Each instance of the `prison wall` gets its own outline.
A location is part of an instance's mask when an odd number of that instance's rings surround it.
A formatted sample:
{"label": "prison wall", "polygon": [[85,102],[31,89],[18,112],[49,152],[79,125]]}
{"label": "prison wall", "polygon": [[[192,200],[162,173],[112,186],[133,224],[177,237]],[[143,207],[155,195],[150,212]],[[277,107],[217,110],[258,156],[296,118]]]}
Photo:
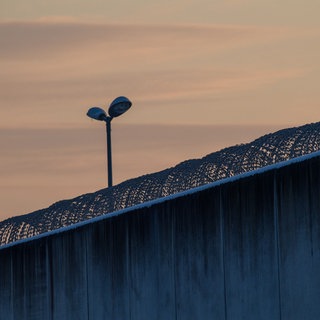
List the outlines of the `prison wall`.
{"label": "prison wall", "polygon": [[314,156],[304,160],[246,175],[158,201],[152,202],[64,230],[0,248],[0,319],[13,320],[94,320],[98,319],[141,320],[195,320],[199,319],[238,320],[283,320],[320,319],[320,156]]}

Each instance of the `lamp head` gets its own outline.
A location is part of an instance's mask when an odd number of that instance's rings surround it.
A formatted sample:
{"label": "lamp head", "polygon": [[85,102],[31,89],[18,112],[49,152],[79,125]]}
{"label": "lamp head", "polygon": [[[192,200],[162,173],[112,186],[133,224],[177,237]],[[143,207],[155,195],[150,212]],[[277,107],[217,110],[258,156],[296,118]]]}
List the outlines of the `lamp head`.
{"label": "lamp head", "polygon": [[99,107],[93,107],[89,109],[87,113],[87,116],[93,119],[101,121],[106,121],[107,117],[106,112],[102,109]]}
{"label": "lamp head", "polygon": [[123,96],[119,96],[121,97],[116,98],[110,105],[108,112],[111,118],[120,116],[121,115],[127,111],[131,106],[132,105],[131,101],[127,98]]}

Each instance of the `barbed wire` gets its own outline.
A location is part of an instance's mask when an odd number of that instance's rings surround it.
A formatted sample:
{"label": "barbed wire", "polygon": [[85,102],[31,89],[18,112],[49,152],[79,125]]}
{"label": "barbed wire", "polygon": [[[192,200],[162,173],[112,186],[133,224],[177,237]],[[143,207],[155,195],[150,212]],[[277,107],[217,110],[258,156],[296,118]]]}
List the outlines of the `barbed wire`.
{"label": "barbed wire", "polygon": [[320,150],[320,122],[282,130],[261,137],[249,143],[226,148],[208,155],[200,159],[188,160],[168,169],[129,180],[110,188],[103,189],[93,193],[85,194],[70,200],[60,201],[46,208],[24,215],[14,217],[0,222],[0,245],[5,244],[53,230],[95,217],[106,214],[151,200],[163,197],[213,182],[218,180],[250,171],[279,162],[284,161]]}

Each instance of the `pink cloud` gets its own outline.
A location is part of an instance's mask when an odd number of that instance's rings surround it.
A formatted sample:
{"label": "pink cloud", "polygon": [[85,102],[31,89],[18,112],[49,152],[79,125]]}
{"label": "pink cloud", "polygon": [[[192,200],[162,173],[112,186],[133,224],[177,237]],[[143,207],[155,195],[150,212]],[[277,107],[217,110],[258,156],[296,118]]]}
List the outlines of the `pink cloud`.
{"label": "pink cloud", "polygon": [[[304,78],[309,71],[305,64],[297,62],[297,56],[291,48],[295,48],[301,34],[287,28],[273,28],[249,26],[215,25],[130,25],[82,23],[59,19],[55,21],[22,22],[0,23],[0,62],[1,66],[0,83],[3,92],[2,103],[11,107],[3,108],[0,126],[66,126],[72,121],[79,125],[83,121],[82,116],[89,104],[102,104],[106,98],[124,94],[129,96],[139,104],[139,110],[133,116],[132,121],[168,121],[163,114],[173,105],[184,109],[185,118],[179,117],[180,121],[194,121],[191,116],[187,117],[195,103],[205,106],[212,105],[228,105],[228,101],[240,101],[239,96],[255,96],[256,92],[265,91],[274,85],[287,86],[288,82]],[[207,112],[218,121],[224,119],[222,107],[218,113],[213,108]],[[15,117],[15,123],[10,123],[4,119]],[[224,110],[235,110],[234,105]],[[250,108],[256,108],[251,101]],[[23,114],[14,110],[24,110]],[[262,112],[260,123],[264,121]],[[200,121],[208,122],[207,118]],[[229,116],[223,122],[229,121]],[[61,120],[61,114],[65,115]]]}

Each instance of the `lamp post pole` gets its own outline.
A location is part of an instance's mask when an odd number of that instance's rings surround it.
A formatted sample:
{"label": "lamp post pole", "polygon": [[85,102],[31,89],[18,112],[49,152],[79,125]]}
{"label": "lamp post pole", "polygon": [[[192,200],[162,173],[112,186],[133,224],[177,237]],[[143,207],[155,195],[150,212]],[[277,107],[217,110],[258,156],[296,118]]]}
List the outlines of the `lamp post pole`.
{"label": "lamp post pole", "polygon": [[89,117],[92,119],[106,122],[107,149],[107,158],[108,180],[108,187],[112,187],[113,182],[112,181],[112,165],[111,142],[111,120],[115,117],[117,117],[129,110],[132,104],[130,100],[124,96],[120,96],[112,101],[109,107],[108,111],[108,115],[104,110],[99,107],[93,107],[88,110],[87,115]]}
{"label": "lamp post pole", "polygon": [[112,175],[112,162],[111,143],[111,123],[112,117],[106,117],[106,121],[105,119],[106,124],[106,128],[107,146],[107,158],[108,176],[108,187],[112,187],[113,182]]}

